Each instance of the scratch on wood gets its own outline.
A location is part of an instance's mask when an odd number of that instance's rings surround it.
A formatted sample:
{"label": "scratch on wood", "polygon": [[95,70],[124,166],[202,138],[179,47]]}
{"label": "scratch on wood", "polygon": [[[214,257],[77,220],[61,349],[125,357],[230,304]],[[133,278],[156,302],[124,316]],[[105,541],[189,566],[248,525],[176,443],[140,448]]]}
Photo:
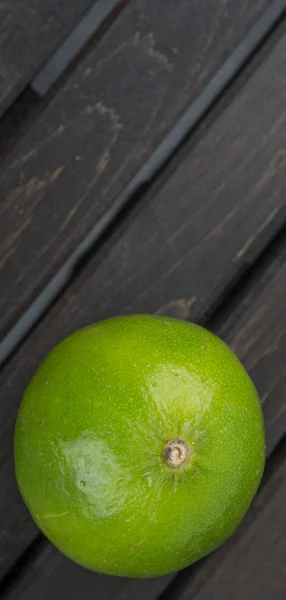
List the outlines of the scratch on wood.
{"label": "scratch on wood", "polygon": [[11,255],[15,253],[16,247],[16,240],[20,237],[22,233],[31,222],[31,217],[29,216],[21,225],[17,230],[17,231],[9,236],[1,247],[1,253],[0,268],[3,268],[7,260]]}
{"label": "scratch on wood", "polygon": [[[225,16],[225,0],[221,0],[217,7],[215,18],[212,28],[208,36],[208,38],[204,47],[204,54],[207,55],[207,53],[210,47],[213,43],[214,38],[215,34],[219,29],[221,18],[222,20]],[[229,33],[230,35],[230,30]]]}
{"label": "scratch on wood", "polygon": [[202,242],[209,241],[210,239],[218,237],[218,236],[223,228],[229,223],[240,209],[239,203],[236,207],[235,205],[234,208],[228,213],[226,215],[218,224],[216,227],[215,227],[208,233],[204,236]]}
{"label": "scratch on wood", "polygon": [[[125,48],[130,46],[132,44],[137,45],[133,43],[135,42],[135,38],[132,37],[132,38],[126,41],[121,44],[113,51],[100,61],[98,61],[96,65],[96,69],[98,70],[104,65],[121,53]],[[136,33],[135,36],[136,38]]]}
{"label": "scratch on wood", "polygon": [[86,107],[84,112],[88,115],[92,115],[95,111],[101,116],[107,116],[110,120],[113,131],[119,132],[123,127],[121,121],[120,116],[114,108],[106,106],[103,102],[99,101],[94,105],[89,105]]}
{"label": "scratch on wood", "polygon": [[[279,151],[278,154],[273,158],[268,166],[265,170],[261,178],[252,189],[252,192],[259,193],[264,189],[266,188],[266,186],[270,184],[273,177],[277,176],[277,172],[279,169],[279,161],[281,153]],[[278,162],[277,160],[278,157]]]}
{"label": "scratch on wood", "polygon": [[109,152],[108,150],[104,152],[103,152],[102,156],[98,163],[96,168],[98,173],[101,174],[105,169],[109,161]]}
{"label": "scratch on wood", "polygon": [[149,120],[144,129],[144,133],[145,137],[146,135],[152,126],[154,121],[157,117],[158,114],[162,107],[164,99],[165,99],[165,92],[167,89],[167,87],[164,88],[166,89],[162,89],[160,98],[156,105],[153,109]]}
{"label": "scratch on wood", "polygon": [[285,125],[286,118],[286,114],[285,112],[281,114],[274,123],[274,124],[269,131],[269,137],[271,136],[275,136],[280,132],[281,128]]}
{"label": "scratch on wood", "polygon": [[84,193],[70,211],[66,218],[62,223],[59,231],[62,232],[73,217],[92,189],[100,176],[104,171],[110,160],[110,149],[117,139],[123,127],[119,114],[112,107],[108,107],[101,102],[98,102],[94,105],[88,105],[85,109],[85,113],[89,115],[93,114],[94,111],[103,116],[107,116],[111,122],[111,127],[114,132],[109,141],[108,147],[103,152],[95,168],[95,175],[88,184]]}
{"label": "scratch on wood", "polygon": [[172,316],[183,319],[186,319],[190,317],[191,310],[190,309],[196,301],[198,297],[194,296],[189,299],[180,298],[180,299],[173,300],[165,304],[159,308],[156,312],[156,314],[168,316]]}
{"label": "scratch on wood", "polygon": [[23,156],[15,161],[14,162],[12,166],[12,168],[17,167],[21,167],[31,158],[36,154],[37,150],[36,148],[33,149]]}
{"label": "scratch on wood", "polygon": [[[103,189],[103,194],[106,195],[114,185],[118,178],[123,176],[124,171],[129,164],[132,160],[132,156],[128,155],[114,175],[110,181],[109,181],[107,186]],[[146,126],[144,130],[145,135],[150,129],[162,106],[164,98],[164,94],[162,96],[152,112],[150,119]],[[132,150],[133,156],[136,151],[136,146]]]}
{"label": "scratch on wood", "polygon": [[106,195],[108,194],[110,190],[114,185],[119,178],[121,179],[123,176],[124,171],[126,168],[130,163],[132,159],[132,158],[129,154],[125,160],[124,160],[115,174],[109,181],[107,186],[103,189],[103,194]]}
{"label": "scratch on wood", "polygon": [[51,135],[46,138],[46,140],[51,140],[55,138],[56,137],[60,136],[65,131],[66,127],[65,125],[61,124]]}
{"label": "scratch on wood", "polygon": [[20,197],[24,197],[29,198],[37,194],[42,191],[56,180],[60,175],[64,169],[64,166],[60,166],[50,173],[47,173],[45,179],[41,179],[33,177],[23,184],[18,185],[9,195],[6,199],[5,204],[3,207],[3,212],[9,207]]}
{"label": "scratch on wood", "polygon": [[11,169],[18,168],[22,166],[27,163],[30,159],[37,155],[40,150],[50,141],[51,141],[61,135],[65,131],[66,127],[65,125],[61,124],[59,127],[48,136],[41,141],[38,146],[34,148],[22,157],[19,157],[21,158],[15,160],[11,166]]}
{"label": "scratch on wood", "polygon": [[249,249],[254,242],[270,223],[279,211],[279,207],[276,207],[268,216],[265,220],[256,231],[255,234],[251,235],[240,250],[237,253],[233,260],[233,262],[240,260]]}
{"label": "scratch on wood", "polygon": [[[280,376],[277,377],[273,379],[275,380],[271,381],[271,384],[268,390],[264,392],[264,393],[260,398],[261,404],[263,405],[266,401],[277,385],[278,384],[280,383],[281,379],[285,376],[285,372],[282,372],[282,376],[278,375]],[[275,419],[276,415],[274,418]]]}
{"label": "scratch on wood", "polygon": [[[247,346],[247,343],[244,344],[243,341],[244,335],[247,335],[247,339],[249,339],[249,331],[252,326],[257,324],[257,322],[263,318],[267,309],[267,305],[262,305],[254,314],[240,329],[233,339],[231,343],[232,348],[235,353],[240,355],[241,357],[245,355],[246,350]],[[259,332],[259,327],[258,330]]]}
{"label": "scratch on wood", "polygon": [[108,115],[110,119],[114,130],[116,131],[120,131],[123,127],[120,117],[116,110],[114,108],[108,107],[101,102],[97,102],[96,106],[95,104],[97,110],[99,114],[104,116]]}
{"label": "scratch on wood", "polygon": [[276,153],[271,162],[271,167],[274,171],[274,174],[276,174],[278,170],[285,167],[286,159],[286,151],[285,149],[281,149]]}
{"label": "scratch on wood", "polygon": [[173,68],[173,65],[165,54],[159,51],[156,47],[156,43],[155,38],[153,33],[152,32],[148,34],[147,35],[145,39],[147,42],[147,53],[151,58],[155,59],[155,61],[163,66],[167,71],[171,72]]}
{"label": "scratch on wood", "polygon": [[271,421],[272,425],[273,424],[285,413],[286,409],[286,404],[284,403],[281,407],[279,411],[275,414]]}
{"label": "scratch on wood", "polygon": [[[248,352],[249,352],[256,342],[257,341],[257,337],[253,336],[250,336],[243,345],[243,352],[245,356]],[[234,351],[234,346],[236,339],[231,346],[233,349]]]}
{"label": "scratch on wood", "polygon": [[133,42],[134,44],[134,46],[138,46],[138,45],[140,38],[140,33],[141,32],[137,31],[134,36]]}
{"label": "scratch on wood", "polygon": [[64,170],[64,166],[59,166],[61,167],[56,168],[51,174],[47,182],[48,183],[53,183],[60,175],[63,171]]}
{"label": "scratch on wood", "polygon": [[[255,355],[249,367],[250,372],[258,364],[264,359],[275,353],[278,349],[280,345],[281,341],[285,335],[284,329],[279,332],[275,331],[275,330],[271,323],[271,329],[267,338],[267,333],[263,330],[263,342],[266,347],[257,355]],[[284,339],[283,341],[283,347],[285,344]]]}

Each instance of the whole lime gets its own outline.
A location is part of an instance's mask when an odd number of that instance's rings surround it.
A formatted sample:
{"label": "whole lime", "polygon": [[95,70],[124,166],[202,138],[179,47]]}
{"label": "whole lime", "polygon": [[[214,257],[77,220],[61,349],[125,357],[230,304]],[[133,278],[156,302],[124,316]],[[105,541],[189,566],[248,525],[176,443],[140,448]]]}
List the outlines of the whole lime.
{"label": "whole lime", "polygon": [[56,346],[40,366],[26,390],[18,415],[15,436],[15,459],[17,480],[25,502],[35,521],[50,541],[69,557],[90,569],[110,574],[143,577],[165,574],[187,566],[219,546],[235,529],[247,510],[260,482],[265,462],[264,426],[259,399],[253,384],[238,359],[220,339],[200,326],[173,319],[144,315],[110,319],[78,331]]}

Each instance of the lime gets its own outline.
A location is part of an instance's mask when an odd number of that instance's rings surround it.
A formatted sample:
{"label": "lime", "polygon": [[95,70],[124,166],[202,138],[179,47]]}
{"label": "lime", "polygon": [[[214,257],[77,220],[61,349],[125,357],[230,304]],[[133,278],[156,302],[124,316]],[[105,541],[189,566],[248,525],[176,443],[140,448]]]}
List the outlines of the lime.
{"label": "lime", "polygon": [[148,577],[169,573],[187,566],[215,549],[234,531],[246,512],[261,480],[265,458],[265,446],[263,420],[259,399],[253,384],[240,362],[224,342],[201,326],[169,318],[143,315],[116,318],[97,323],[73,334],[54,348],[38,369],[27,388],[18,415],[15,436],[15,460],[17,480],[24,500],[39,528],[63,553],[85,567],[100,572],[127,576]]}

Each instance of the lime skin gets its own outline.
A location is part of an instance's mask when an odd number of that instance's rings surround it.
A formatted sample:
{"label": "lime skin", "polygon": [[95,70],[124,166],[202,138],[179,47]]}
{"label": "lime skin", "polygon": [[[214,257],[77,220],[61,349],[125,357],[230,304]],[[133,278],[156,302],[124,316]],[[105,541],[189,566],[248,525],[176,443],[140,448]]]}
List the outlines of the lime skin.
{"label": "lime skin", "polygon": [[24,500],[35,522],[53,544],[74,561],[92,570],[108,574],[145,578],[170,573],[190,565],[222,544],[234,531],[247,511],[260,483],[265,463],[265,439],[261,405],[255,388],[244,368],[228,346],[215,335],[198,325],[169,318],[144,315],[111,318],[80,330],[56,346],[39,367],[26,390],[19,410],[15,432],[15,464],[17,481]]}

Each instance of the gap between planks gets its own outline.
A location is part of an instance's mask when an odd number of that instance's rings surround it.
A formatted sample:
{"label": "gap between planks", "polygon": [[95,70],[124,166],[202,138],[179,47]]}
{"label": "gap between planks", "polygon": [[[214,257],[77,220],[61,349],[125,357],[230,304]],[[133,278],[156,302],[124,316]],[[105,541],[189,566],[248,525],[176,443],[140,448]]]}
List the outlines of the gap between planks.
{"label": "gap between planks", "polygon": [[142,189],[146,188],[152,181],[182,143],[235,77],[246,62],[284,15],[286,8],[286,0],[275,0],[249,32],[233,53],[226,61],[207,85],[199,96],[190,106],[175,126],[119,196],[82,241],[44,289],[8,333],[0,345],[0,366],[5,362],[63,290],[72,280],[78,266],[86,255],[97,243],[122,211]]}

